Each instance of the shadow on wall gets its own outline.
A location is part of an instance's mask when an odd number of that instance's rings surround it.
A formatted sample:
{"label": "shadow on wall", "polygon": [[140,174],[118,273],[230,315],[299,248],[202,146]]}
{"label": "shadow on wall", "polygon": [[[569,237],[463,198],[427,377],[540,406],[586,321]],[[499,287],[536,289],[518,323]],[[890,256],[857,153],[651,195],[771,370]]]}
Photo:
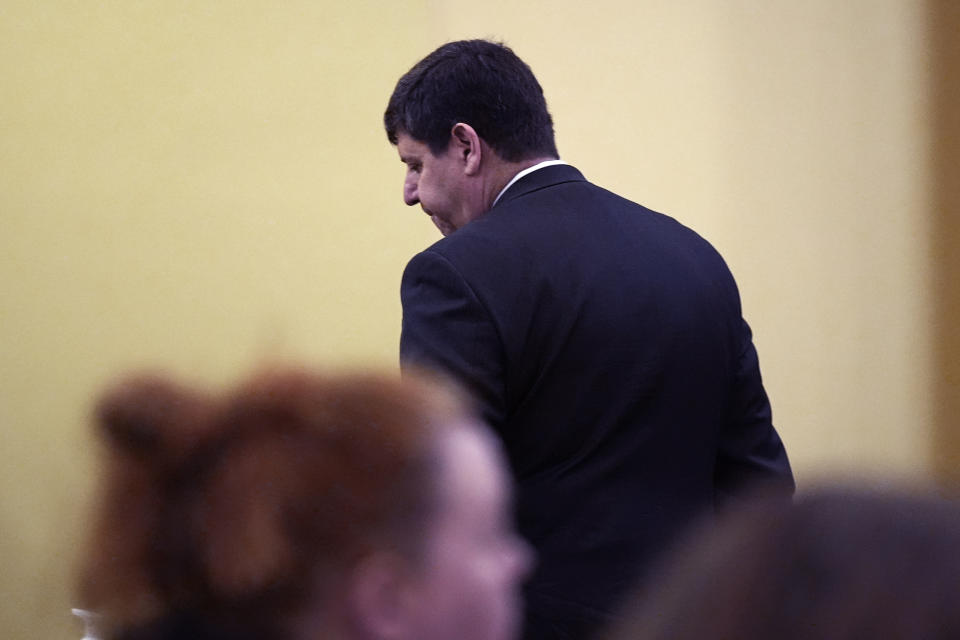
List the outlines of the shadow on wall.
{"label": "shadow on wall", "polygon": [[934,356],[936,365],[935,414],[936,421],[932,457],[938,478],[960,491],[960,368],[960,179],[960,44],[960,4],[954,0],[929,0],[930,41],[931,45],[932,117],[933,225],[932,234],[935,312]]}

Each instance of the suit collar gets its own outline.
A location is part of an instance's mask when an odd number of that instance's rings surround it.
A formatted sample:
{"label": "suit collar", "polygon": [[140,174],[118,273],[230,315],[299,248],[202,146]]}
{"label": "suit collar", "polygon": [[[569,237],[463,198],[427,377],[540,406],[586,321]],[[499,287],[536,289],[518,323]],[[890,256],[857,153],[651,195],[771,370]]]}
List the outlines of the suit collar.
{"label": "suit collar", "polygon": [[580,181],[586,180],[579,170],[568,164],[559,164],[544,167],[536,170],[522,177],[509,187],[501,196],[492,209],[499,207],[516,198],[531,192],[544,188],[567,182]]}

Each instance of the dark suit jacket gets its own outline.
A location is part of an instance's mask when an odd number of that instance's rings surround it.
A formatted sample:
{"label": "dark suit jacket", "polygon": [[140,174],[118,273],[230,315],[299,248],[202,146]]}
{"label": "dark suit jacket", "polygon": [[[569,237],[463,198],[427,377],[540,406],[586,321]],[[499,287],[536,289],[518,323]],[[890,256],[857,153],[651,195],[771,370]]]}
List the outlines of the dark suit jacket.
{"label": "dark suit jacket", "polygon": [[675,221],[587,182],[577,169],[563,164],[539,169],[515,182],[489,212],[411,259],[402,278],[401,362],[436,366],[452,374],[476,394],[485,418],[502,437],[516,480],[517,527],[538,551],[539,565],[527,588],[527,638],[585,638],[608,619],[622,595],[635,584],[654,555],[665,548],[692,518],[713,509],[719,500],[759,481],[778,483],[789,493],[794,486],[786,453],[773,425],[749,328],[742,318],[738,289],[721,256],[702,237]]}

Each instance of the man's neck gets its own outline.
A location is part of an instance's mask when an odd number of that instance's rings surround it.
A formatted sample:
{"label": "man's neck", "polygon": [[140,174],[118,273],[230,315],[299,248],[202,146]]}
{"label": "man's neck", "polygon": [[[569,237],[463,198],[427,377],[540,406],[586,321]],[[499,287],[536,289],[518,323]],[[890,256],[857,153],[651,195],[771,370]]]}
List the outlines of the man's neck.
{"label": "man's neck", "polygon": [[519,173],[542,162],[557,159],[550,156],[542,156],[515,162],[500,161],[490,168],[490,172],[484,186],[484,199],[487,211],[491,208],[503,190],[514,177]]}

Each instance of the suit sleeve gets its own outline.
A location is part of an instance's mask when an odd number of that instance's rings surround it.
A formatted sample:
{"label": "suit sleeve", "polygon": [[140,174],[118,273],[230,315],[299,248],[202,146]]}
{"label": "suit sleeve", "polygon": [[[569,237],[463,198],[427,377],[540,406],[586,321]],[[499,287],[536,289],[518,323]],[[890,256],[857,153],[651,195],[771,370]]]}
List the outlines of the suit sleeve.
{"label": "suit sleeve", "polygon": [[780,489],[786,494],[792,494],[795,486],[789,461],[783,444],[772,423],[771,407],[762,383],[757,353],[753,343],[751,330],[747,323],[741,319],[741,342],[735,370],[734,388],[729,412],[722,431],[715,476],[718,506],[722,507],[734,497],[750,487],[765,485]]}
{"label": "suit sleeve", "polygon": [[432,368],[449,374],[472,393],[479,403],[482,417],[495,428],[502,423],[505,415],[503,350],[501,340],[488,312],[470,285],[452,264],[439,253],[428,250],[414,257],[405,268],[401,284],[401,298],[403,313],[400,347],[401,367],[415,366]]}

